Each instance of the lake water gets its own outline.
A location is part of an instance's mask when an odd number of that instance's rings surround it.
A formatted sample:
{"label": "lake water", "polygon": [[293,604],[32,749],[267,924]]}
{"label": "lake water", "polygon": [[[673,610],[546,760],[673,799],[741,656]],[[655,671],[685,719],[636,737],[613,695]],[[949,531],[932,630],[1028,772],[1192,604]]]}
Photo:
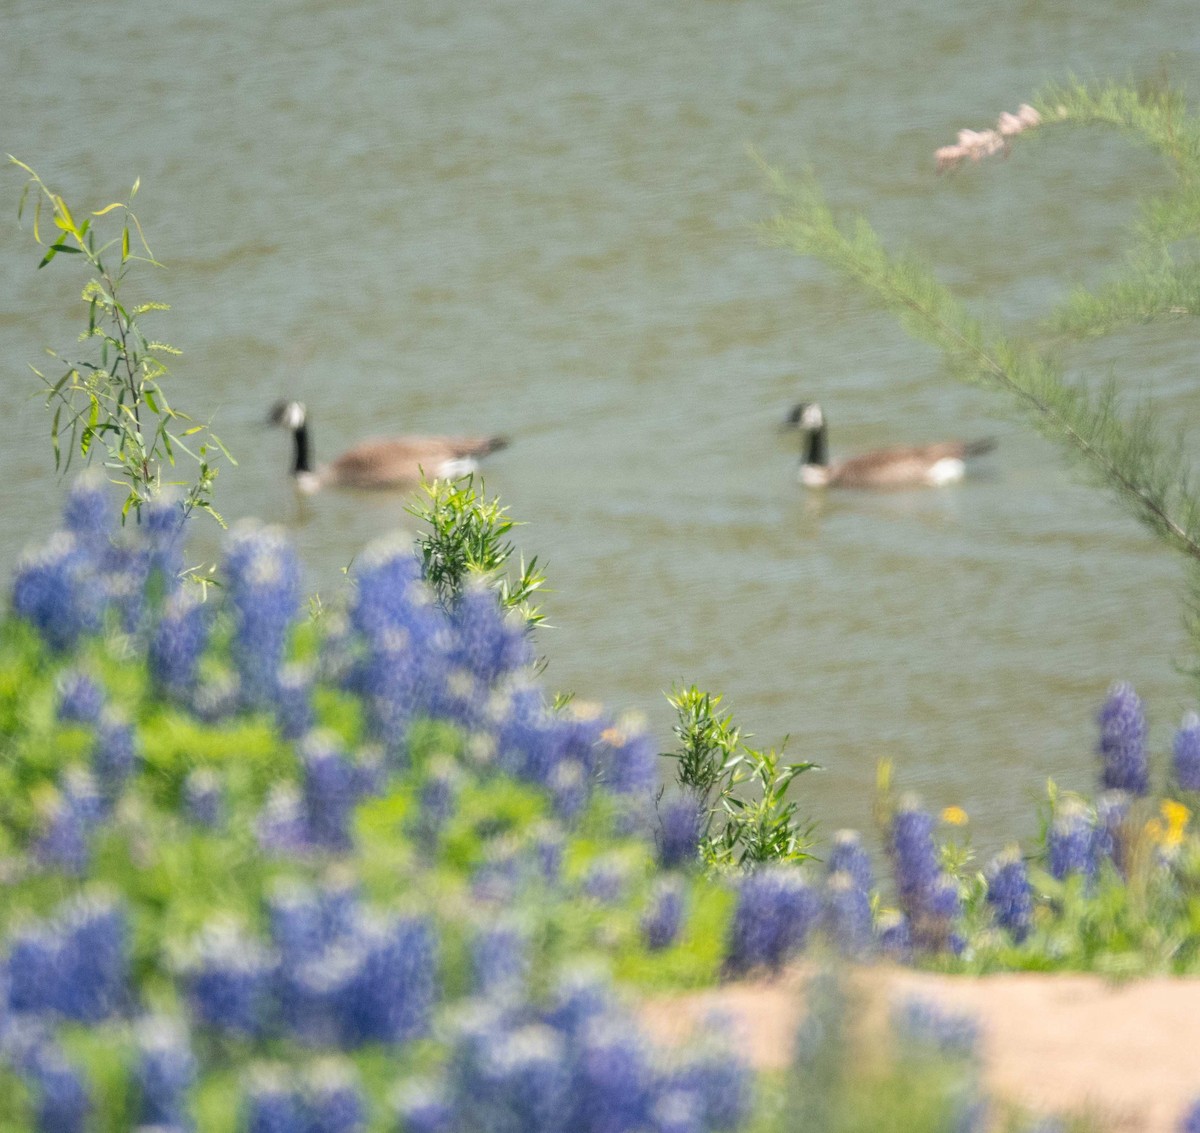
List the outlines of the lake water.
{"label": "lake water", "polygon": [[[722,692],[744,729],[826,769],[799,782],[800,807],[824,830],[869,825],[876,761],[885,756],[931,806],[964,805],[981,849],[1034,834],[1046,778],[1084,790],[1094,781],[1094,713],[1113,679],[1131,679],[1147,701],[1159,761],[1195,689],[1175,668],[1184,651],[1178,564],[1098,492],[1077,482],[1051,446],[1025,435],[995,398],[954,383],[936,357],[818,266],[762,244],[755,227],[776,209],[753,154],[785,172],[812,168],[837,206],[864,211],[891,247],[916,250],[974,307],[1026,330],[1074,284],[1099,282],[1119,254],[1134,194],[1166,182],[1157,161],[1108,133],[1021,145],[1009,159],[937,179],[931,154],[964,126],[983,128],[1052,79],[1126,76],[1193,87],[1200,72],[1200,23],[1189,0],[797,3],[780,0],[523,0],[64,2],[0,0],[0,149],[19,155],[76,204],[104,205],[141,178],[138,213],[165,270],[144,281],[149,294],[173,304],[155,332],[186,351],[173,370],[175,402],[212,422],[241,463],[221,475],[219,502],[230,519],[252,514],[290,526],[316,588],[330,595],[359,548],[407,519],[396,496],[331,495],[298,503],[288,480],[289,439],[261,427],[268,405],[285,394],[309,403],[319,457],[378,432],[506,432],[514,443],[489,463],[486,482],[523,522],[518,544],[547,564],[548,683],[647,717],[667,744],[671,717],[662,692],[681,680]],[[47,534],[61,498],[29,363],[48,345],[68,346],[80,323],[79,282],[65,263],[38,274],[30,236],[14,220],[21,179],[14,169],[0,182],[0,336],[9,423],[0,455],[4,575],[24,544]],[[975,479],[946,490],[814,498],[796,484],[797,440],[776,426],[801,396],[825,405],[835,455],[892,442],[994,434],[1001,444]],[[1200,408],[1191,325],[1133,330],[1064,355],[1074,373],[1117,378],[1154,396],[1169,424],[1187,429]],[[210,556],[220,540],[211,528],[192,545]]]}

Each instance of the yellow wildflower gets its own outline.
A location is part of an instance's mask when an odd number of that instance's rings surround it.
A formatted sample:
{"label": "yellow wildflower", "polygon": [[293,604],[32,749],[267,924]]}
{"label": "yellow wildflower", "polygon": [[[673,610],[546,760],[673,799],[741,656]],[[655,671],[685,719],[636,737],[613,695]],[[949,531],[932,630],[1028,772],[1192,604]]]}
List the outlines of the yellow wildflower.
{"label": "yellow wildflower", "polygon": [[941,820],[949,825],[960,826],[966,825],[969,821],[969,817],[966,811],[962,808],[958,806],[948,806],[941,813]]}

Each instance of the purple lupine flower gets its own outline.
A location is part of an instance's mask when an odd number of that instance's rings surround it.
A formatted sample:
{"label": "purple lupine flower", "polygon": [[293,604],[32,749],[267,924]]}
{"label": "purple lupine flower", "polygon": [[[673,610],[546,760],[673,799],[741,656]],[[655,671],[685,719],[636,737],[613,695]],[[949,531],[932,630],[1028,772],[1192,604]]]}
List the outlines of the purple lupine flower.
{"label": "purple lupine flower", "polygon": [[214,768],[200,767],[189,772],[183,783],[183,801],[185,813],[194,824],[211,829],[217,829],[223,824],[225,816],[225,786],[221,776]]}
{"label": "purple lupine flower", "polygon": [[132,725],[110,712],[106,712],[102,717],[97,728],[91,752],[91,763],[98,787],[106,804],[111,805],[120,795],[127,780],[134,770],[138,756],[137,744]]}
{"label": "purple lupine flower", "polygon": [[48,868],[79,876],[85,873],[90,863],[91,853],[89,836],[94,820],[88,807],[65,790],[55,792],[44,800],[40,808],[38,832],[30,847],[35,861]]}
{"label": "purple lupine flower", "polygon": [[997,855],[986,870],[987,902],[992,909],[997,923],[1009,933],[1018,944],[1024,941],[1032,927],[1033,909],[1033,890],[1028,877],[1027,869],[1018,849],[1014,846]]}
{"label": "purple lupine flower", "polygon": [[542,882],[555,886],[561,879],[565,840],[561,827],[552,822],[544,822],[533,830],[531,846],[539,877]]}
{"label": "purple lupine flower", "polygon": [[885,910],[878,918],[876,932],[879,949],[884,956],[906,963],[911,957],[913,949],[912,932],[907,918],[900,910]]}
{"label": "purple lupine flower", "polygon": [[552,769],[547,785],[550,791],[555,815],[568,825],[578,818],[587,803],[591,786],[586,768],[578,760],[568,759],[560,762]]}
{"label": "purple lupine flower", "polygon": [[134,1076],[139,1094],[138,1126],[159,1126],[186,1129],[189,1124],[187,1113],[187,1095],[196,1078],[197,1064],[189,1044],[187,1028],[179,1019],[163,1016],[150,1016],[140,1020],[136,1026],[137,1062]]}
{"label": "purple lupine flower", "polygon": [[654,790],[659,780],[658,770],[660,761],[658,747],[652,736],[641,725],[631,722],[624,722],[618,726],[605,729],[599,737],[602,741],[598,753],[598,772],[610,792],[626,795],[647,795]]}
{"label": "purple lupine flower", "polygon": [[123,905],[114,899],[84,894],[63,904],[57,915],[62,940],[61,963],[62,982],[55,1005],[68,1019],[95,1024],[120,1010],[127,1003],[130,964],[127,916]]}
{"label": "purple lupine flower", "polygon": [[500,602],[495,589],[475,582],[465,588],[450,618],[452,636],[449,652],[452,665],[463,667],[487,686],[529,665],[534,658],[527,623],[518,611],[506,611]]}
{"label": "purple lupine flower", "polygon": [[917,997],[911,997],[902,1001],[892,1012],[892,1024],[899,1037],[903,1040],[901,1046],[916,1044],[939,1055],[973,1060],[979,1056],[980,1028],[977,1019],[971,1015],[947,1010],[936,1004]]}
{"label": "purple lupine flower", "polygon": [[352,846],[351,823],[354,808],[362,796],[362,782],[354,764],[331,734],[313,733],[303,742],[299,754],[304,769],[303,792],[308,841],[317,847],[337,851],[349,850]]}
{"label": "purple lupine flower", "polygon": [[962,909],[956,882],[942,872],[933,835],[933,818],[910,799],[902,801],[892,818],[890,846],[897,895],[907,918],[913,944],[924,949],[940,949],[956,943],[953,926]]}
{"label": "purple lupine flower", "polygon": [[704,818],[701,801],[693,791],[680,791],[665,795],[658,803],[658,814],[659,822],[656,837],[659,864],[665,869],[672,869],[696,863]]}
{"label": "purple lupine flower", "polygon": [[664,877],[657,882],[651,894],[649,902],[640,920],[642,938],[647,948],[653,951],[659,951],[675,943],[683,918],[683,887],[678,878]]}
{"label": "purple lupine flower", "polygon": [[413,1079],[405,1082],[395,1095],[395,1109],[404,1133],[453,1133],[459,1125],[454,1105],[447,1095],[444,1083],[421,1079]]}
{"label": "purple lupine flower", "polygon": [[826,880],[822,916],[824,934],[842,956],[861,958],[872,950],[874,943],[873,919],[869,893],[860,887],[851,872],[839,870],[829,875]]}
{"label": "purple lupine flower", "polygon": [[564,1128],[588,1129],[593,1133],[624,1133],[641,1128],[647,1122],[654,1099],[655,1076],[643,1038],[626,1020],[614,1014],[593,1019],[583,1029],[577,1055],[575,1099],[575,1112]]}
{"label": "purple lupine flower", "polygon": [[170,492],[164,492],[142,506],[136,530],[146,578],[158,578],[166,594],[172,593],[177,587],[183,571],[183,550],[186,516],[182,500]]}
{"label": "purple lupine flower", "polygon": [[475,994],[483,996],[517,996],[525,987],[530,967],[530,944],[528,931],[522,925],[511,920],[503,920],[480,927],[474,934],[471,951]]}
{"label": "purple lupine flower", "polygon": [[42,922],[19,927],[9,938],[8,980],[8,1005],[13,1012],[35,1014],[54,1009],[58,1005],[65,974],[61,934]]}
{"label": "purple lupine flower", "polygon": [[1113,685],[1099,714],[1100,736],[1098,751],[1103,761],[1102,784],[1104,788],[1125,790],[1137,795],[1146,795],[1149,785],[1149,769],[1146,746],[1147,728],[1141,701],[1128,682],[1119,682]]}
{"label": "purple lupine flower", "polygon": [[1095,799],[1095,832],[1093,850],[1096,868],[1105,860],[1110,860],[1123,876],[1127,865],[1129,833],[1126,827],[1133,799],[1128,792],[1121,790],[1106,790]]}
{"label": "purple lupine flower", "polygon": [[760,966],[776,972],[795,954],[803,949],[810,931],[819,919],[821,908],[821,896],[796,866],[768,864],[741,879],[727,947],[725,966],[727,973],[740,975]]}
{"label": "purple lupine flower", "polygon": [[104,689],[88,675],[77,670],[67,670],[60,674],[58,680],[58,698],[57,719],[63,723],[78,723],[93,725],[98,722],[105,703]]}
{"label": "purple lupine flower", "polygon": [[106,540],[119,517],[114,507],[103,476],[84,473],[77,478],[68,490],[63,509],[63,526],[68,532],[83,539]]}
{"label": "purple lupine flower", "polygon": [[355,1133],[365,1128],[367,1115],[365,1101],[357,1074],[352,1065],[341,1061],[325,1060],[311,1070],[308,1076],[308,1133]]}
{"label": "purple lupine flower", "polygon": [[1059,800],[1046,836],[1046,843],[1049,871],[1057,879],[1062,880],[1072,875],[1082,875],[1091,879],[1097,871],[1096,850],[1096,827],[1093,814],[1081,800],[1069,796]]}
{"label": "purple lupine flower", "polygon": [[365,952],[362,976],[354,991],[353,1023],[350,1037],[352,1044],[375,1041],[397,1043],[423,1036],[429,1032],[437,993],[437,947],[435,931],[430,917],[415,916],[364,917],[358,932],[358,942]]}
{"label": "purple lupine flower", "polygon": [[1179,1126],[1179,1133],[1200,1133],[1200,1097],[1198,1097],[1184,1113]]}
{"label": "purple lupine flower", "polygon": [[32,1081],[36,1098],[35,1109],[35,1128],[38,1133],[85,1133],[92,1106],[90,1092],[81,1073],[67,1062],[56,1048],[45,1048],[34,1061],[28,1076]]}
{"label": "purple lupine flower", "polygon": [[830,852],[826,860],[826,872],[828,876],[841,872],[849,874],[855,887],[861,890],[869,896],[874,887],[874,873],[870,856],[862,844],[861,836],[857,831],[845,829],[836,832],[833,836]]}
{"label": "purple lupine flower", "polygon": [[580,966],[561,972],[553,989],[551,1004],[544,1014],[544,1021],[565,1035],[573,1043],[580,1039],[589,1022],[604,1015],[612,1007],[613,997],[611,982],[603,971],[585,966]]}
{"label": "purple lupine flower", "polygon": [[243,1125],[247,1133],[309,1133],[309,1116],[300,1090],[290,1083],[283,1072],[273,1067],[257,1067],[245,1090],[243,1107],[244,1111]]}
{"label": "purple lupine flower", "polygon": [[356,599],[351,611],[351,621],[364,646],[351,681],[363,700],[371,733],[387,746],[389,755],[397,759],[403,755],[409,724],[445,689],[449,632],[445,614],[436,606],[431,592],[420,577],[420,564],[410,548],[385,546],[369,550],[360,560],[356,576]]}
{"label": "purple lupine flower", "polygon": [[306,809],[303,798],[295,784],[288,782],[273,785],[256,820],[256,832],[259,845],[266,851],[276,854],[303,852],[311,849]]}
{"label": "purple lupine flower", "polygon": [[319,894],[313,886],[290,879],[283,879],[276,883],[266,900],[266,904],[272,944],[279,953],[285,967],[291,967],[318,957],[333,941]]}
{"label": "purple lupine flower", "polygon": [[177,700],[186,701],[194,695],[201,656],[208,644],[212,611],[200,587],[180,587],[167,597],[149,645],[148,660],[151,675],[158,689]]}
{"label": "purple lupine flower", "polygon": [[68,532],[56,532],[40,550],[25,553],[18,562],[13,575],[12,607],[15,614],[33,625],[50,648],[60,652],[71,648],[83,637],[100,631],[103,615],[103,594],[94,579],[95,560],[80,539]]}
{"label": "purple lupine flower", "polygon": [[912,920],[923,911],[928,895],[941,873],[936,846],[933,837],[934,822],[930,814],[920,809],[912,799],[905,799],[893,816],[890,835],[890,846],[897,893],[902,907]]}
{"label": "purple lupine flower", "polygon": [[628,872],[622,860],[615,855],[609,854],[598,858],[590,863],[582,881],[582,890],[585,895],[603,904],[614,905],[620,901],[624,894]]}
{"label": "purple lupine flower", "polygon": [[1184,716],[1174,738],[1173,745],[1173,770],[1175,782],[1181,790],[1192,791],[1200,791],[1200,716],[1190,710]]}
{"label": "purple lupine flower", "polygon": [[300,606],[300,567],[294,550],[280,529],[241,525],[230,536],[224,561],[228,598],[235,612],[235,624],[231,652],[239,676],[244,703],[251,708],[266,708],[275,704],[278,696],[278,680],[290,632]]}
{"label": "purple lupine flower", "polygon": [[571,1072],[561,1036],[548,1026],[535,1024],[523,1027],[511,1033],[501,1048],[492,1051],[492,1058],[487,1070],[513,1129],[529,1133],[554,1133],[566,1127],[571,1115]]}
{"label": "purple lupine flower", "polygon": [[416,824],[420,837],[434,841],[455,810],[463,778],[460,767],[449,759],[432,764],[419,792],[419,811]]}
{"label": "purple lupine flower", "polygon": [[651,1111],[649,1129],[656,1133],[707,1133],[702,1100],[694,1091],[679,1089],[670,1089],[660,1094],[654,1103]]}
{"label": "purple lupine flower", "polygon": [[285,739],[296,740],[308,733],[314,726],[315,714],[312,702],[314,674],[309,666],[294,664],[283,666],[278,675],[275,693],[275,716],[280,732]]}
{"label": "purple lupine flower", "polygon": [[735,1053],[713,1043],[708,1043],[684,1057],[666,1075],[661,1087],[665,1096],[669,1093],[685,1093],[698,1103],[700,1123],[697,1128],[704,1130],[732,1130],[740,1127],[750,1114],[753,1102],[754,1074],[752,1068]]}
{"label": "purple lupine flower", "polygon": [[269,1009],[274,966],[272,958],[259,943],[231,923],[215,922],[207,926],[195,942],[191,959],[183,971],[184,984],[191,1011],[200,1022],[221,1030],[248,1036],[260,1035],[265,1025]]}

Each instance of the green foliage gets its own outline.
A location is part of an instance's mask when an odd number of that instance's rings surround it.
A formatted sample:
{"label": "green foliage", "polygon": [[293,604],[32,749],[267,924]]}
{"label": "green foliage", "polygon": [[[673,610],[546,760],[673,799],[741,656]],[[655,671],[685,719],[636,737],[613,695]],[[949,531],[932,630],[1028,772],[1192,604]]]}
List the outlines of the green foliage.
{"label": "green foliage", "polygon": [[[817,766],[811,762],[783,763],[775,750],[755,750],[743,743],[730,713],[719,714],[720,697],[691,686],[667,696],[678,717],[673,729],[680,747],[663,755],[676,761],[677,782],[700,799],[703,817],[700,852],[709,867],[748,866],[769,861],[800,861],[812,856],[805,851],[811,843],[808,830],[796,825],[797,802],[786,799],[789,786],[798,775]],[[748,799],[739,790],[750,783],[756,790]]]}
{"label": "green foliage", "polygon": [[511,580],[501,573],[516,548],[507,537],[516,524],[498,498],[486,499],[482,479],[476,491],[473,473],[457,480],[422,481],[422,488],[427,499],[405,509],[429,526],[418,535],[417,544],[423,559],[423,573],[444,608],[451,610],[472,578],[480,579],[497,590],[504,607],[518,610],[530,626],[541,623],[545,617],[530,601],[545,581],[534,556],[527,565],[522,558],[517,579]]}
{"label": "green foliage", "polygon": [[[1194,471],[1183,455],[1181,442],[1166,432],[1148,402],[1127,403],[1114,380],[1098,383],[1068,378],[1056,354],[1032,335],[1004,332],[996,322],[976,318],[923,264],[890,253],[863,218],[839,219],[812,178],[795,183],[770,172],[773,188],[787,201],[784,209],[764,229],[769,241],[819,259],[880,301],[912,333],[939,348],[954,373],[1004,395],[1011,407],[1036,430],[1057,443],[1151,531],[1190,562],[1192,637],[1200,654],[1200,504]],[[1178,318],[1200,312],[1200,133],[1200,122],[1176,93],[1111,85],[1051,87],[1035,100],[1043,124],[1029,134],[1102,125],[1128,133],[1163,155],[1175,180],[1170,191],[1147,202],[1117,276],[1096,292],[1077,291],[1045,321],[1053,332],[1081,337],[1109,333],[1129,323]]]}
{"label": "green foliage", "polygon": [[[233,461],[217,437],[168,402],[162,383],[169,373],[167,359],[181,352],[143,329],[149,316],[169,308],[150,299],[135,303],[127,297],[129,274],[135,265],[161,266],[154,258],[131,205],[140,183],[134,182],[127,201],[112,202],[78,221],[65,199],[49,188],[32,168],[9,154],[9,160],[28,175],[17,213],[22,215],[29,198],[33,198],[32,237],[45,252],[38,266],[45,267],[62,254],[85,264],[89,275],[80,296],[87,309],[86,327],[79,337],[80,356],[48,352],[63,365],[60,375],[32,369],[47,388],[46,405],[52,410],[51,439],[57,468],[69,468],[75,453],[89,461],[98,443],[105,454],[105,466],[128,490],[122,514],[137,511],[163,488],[163,465],[174,468],[180,451],[196,463],[195,481],[182,483],[184,512],[205,511],[224,524],[212,501],[217,453]],[[49,211],[53,233],[42,233],[42,210]],[[120,222],[118,231],[100,233],[112,222]]]}

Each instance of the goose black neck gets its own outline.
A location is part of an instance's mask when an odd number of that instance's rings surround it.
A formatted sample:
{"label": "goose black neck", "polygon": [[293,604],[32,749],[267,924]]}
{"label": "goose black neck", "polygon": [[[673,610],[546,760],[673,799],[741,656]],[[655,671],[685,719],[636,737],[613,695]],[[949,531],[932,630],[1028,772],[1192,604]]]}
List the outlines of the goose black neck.
{"label": "goose black neck", "polygon": [[294,429],[295,454],[293,475],[311,472],[309,449],[309,438],[308,427],[305,422]]}
{"label": "goose black neck", "polygon": [[824,423],[817,428],[809,431],[804,461],[806,465],[826,466],[828,462],[827,439],[827,431]]}

